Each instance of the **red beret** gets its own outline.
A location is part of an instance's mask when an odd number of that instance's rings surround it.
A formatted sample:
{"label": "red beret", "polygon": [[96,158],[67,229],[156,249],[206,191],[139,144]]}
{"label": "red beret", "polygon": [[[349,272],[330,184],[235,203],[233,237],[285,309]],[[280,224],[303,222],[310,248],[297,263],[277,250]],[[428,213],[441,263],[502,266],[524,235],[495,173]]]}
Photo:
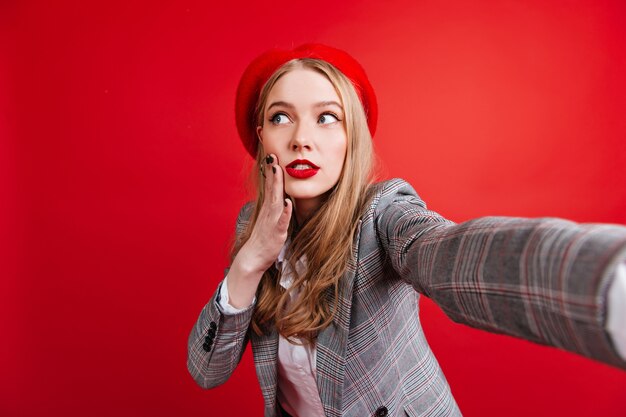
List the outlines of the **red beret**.
{"label": "red beret", "polygon": [[274,72],[281,66],[292,59],[303,58],[313,58],[328,62],[344,74],[353,84],[365,111],[370,132],[373,137],[376,129],[378,110],[375,94],[365,72],[359,63],[346,52],[335,48],[320,44],[304,44],[292,50],[285,50],[273,49],[264,53],[252,61],[243,74],[237,89],[235,110],[237,128],[241,139],[246,149],[252,156],[256,157],[258,139],[256,131],[257,126],[254,114],[258,99],[262,88]]}

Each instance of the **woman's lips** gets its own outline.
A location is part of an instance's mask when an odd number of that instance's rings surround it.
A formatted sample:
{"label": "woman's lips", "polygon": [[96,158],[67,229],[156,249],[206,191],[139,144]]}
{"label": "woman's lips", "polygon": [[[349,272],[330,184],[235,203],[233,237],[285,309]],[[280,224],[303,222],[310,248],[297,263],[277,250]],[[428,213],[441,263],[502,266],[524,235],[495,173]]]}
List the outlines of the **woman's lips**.
{"label": "woman's lips", "polygon": [[294,178],[299,179],[303,179],[311,177],[317,174],[320,168],[311,162],[307,160],[302,160],[298,159],[293,161],[286,166],[285,170],[287,174]]}

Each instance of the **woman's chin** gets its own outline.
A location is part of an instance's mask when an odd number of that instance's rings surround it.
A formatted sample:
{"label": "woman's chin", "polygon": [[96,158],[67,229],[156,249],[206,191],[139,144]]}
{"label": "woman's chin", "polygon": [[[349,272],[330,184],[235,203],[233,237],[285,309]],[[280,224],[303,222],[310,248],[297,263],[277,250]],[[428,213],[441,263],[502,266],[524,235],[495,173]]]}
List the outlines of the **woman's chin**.
{"label": "woman's chin", "polygon": [[324,200],[327,195],[328,190],[320,190],[312,189],[308,190],[300,188],[296,189],[292,189],[286,188],[285,192],[292,200],[296,202],[296,205],[301,204],[321,204]]}
{"label": "woman's chin", "polygon": [[314,186],[303,184],[292,185],[291,186],[287,185],[285,188],[285,191],[292,199],[297,200],[303,199],[304,200],[309,199],[313,199],[321,196],[327,191]]}

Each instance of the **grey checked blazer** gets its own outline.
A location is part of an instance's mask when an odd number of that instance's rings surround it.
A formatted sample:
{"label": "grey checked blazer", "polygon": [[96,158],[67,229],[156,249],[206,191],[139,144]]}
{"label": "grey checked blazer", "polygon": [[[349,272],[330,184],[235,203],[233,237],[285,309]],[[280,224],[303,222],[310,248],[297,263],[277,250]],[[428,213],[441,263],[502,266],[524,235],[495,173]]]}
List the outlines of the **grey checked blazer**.
{"label": "grey checked blazer", "polygon": [[[326,416],[461,416],[444,376],[425,339],[418,315],[418,298],[420,293],[432,298],[453,321],[494,332],[507,334],[565,349],[626,369],[626,363],[618,356],[604,327],[607,289],[613,278],[616,264],[626,259],[626,227],[611,225],[583,225],[554,218],[532,219],[485,217],[457,225],[430,211],[407,182],[396,179],[377,184],[370,206],[363,214],[353,245],[353,259],[340,283],[338,310],[333,324],[320,333],[317,340],[317,383]],[[219,289],[202,310],[188,340],[188,370],[201,387],[210,388],[224,383],[236,367],[247,343],[251,342],[256,370],[264,399],[266,416],[277,416],[277,361],[278,333],[274,331],[261,337],[248,330],[254,306],[236,315],[223,315],[218,306]],[[246,227],[252,208],[249,203],[241,211],[237,224],[238,234]],[[327,300],[331,305],[335,302],[329,292]]]}

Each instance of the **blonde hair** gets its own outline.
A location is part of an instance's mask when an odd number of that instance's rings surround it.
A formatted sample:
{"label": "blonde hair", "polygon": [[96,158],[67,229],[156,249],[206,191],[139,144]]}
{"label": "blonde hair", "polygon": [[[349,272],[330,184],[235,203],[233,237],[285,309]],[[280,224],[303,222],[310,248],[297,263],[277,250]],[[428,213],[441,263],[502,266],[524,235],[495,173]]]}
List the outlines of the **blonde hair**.
{"label": "blonde hair", "polygon": [[[301,227],[294,236],[295,226],[292,215],[290,253],[288,259],[295,278],[288,292],[279,284],[281,274],[273,265],[264,273],[257,290],[257,305],[252,321],[252,328],[259,335],[264,333],[270,325],[275,325],[284,338],[298,337],[312,343],[319,332],[332,322],[335,312],[331,311],[326,297],[331,296],[337,301],[339,294],[339,281],[345,272],[352,253],[353,238],[358,226],[360,217],[370,199],[373,158],[372,142],[365,113],[354,87],[348,78],[328,62],[315,59],[303,58],[289,61],[279,68],[266,83],[261,91],[255,112],[257,125],[262,126],[264,121],[264,108],[270,91],[280,77],[297,68],[308,68],[325,75],[337,91],[344,108],[344,126],[347,137],[347,153],[338,183],[330,190],[322,206]],[[250,236],[264,198],[264,178],[260,173],[265,155],[261,142],[259,143],[256,161],[257,200],[255,210],[246,229],[237,239],[231,254],[232,259]],[[301,276],[296,272],[295,262],[306,255],[306,270]],[[288,293],[298,289],[300,293],[296,300],[287,307],[290,297]]]}

